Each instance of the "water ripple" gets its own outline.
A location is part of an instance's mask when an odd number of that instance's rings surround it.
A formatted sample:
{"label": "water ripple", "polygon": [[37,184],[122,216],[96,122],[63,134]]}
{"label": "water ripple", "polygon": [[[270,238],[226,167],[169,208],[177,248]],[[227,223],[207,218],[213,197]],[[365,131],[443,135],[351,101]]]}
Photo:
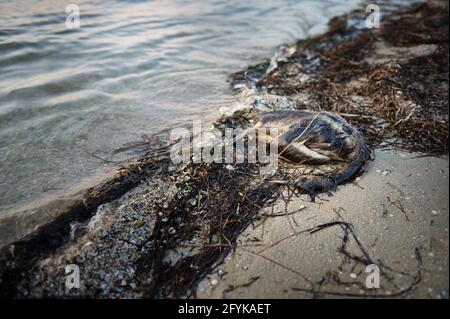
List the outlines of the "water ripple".
{"label": "water ripple", "polygon": [[80,29],[66,29],[65,1],[37,0],[0,0],[0,182],[0,210],[13,207],[74,185],[89,176],[103,172],[108,168],[104,163],[88,155],[84,150],[106,156],[109,151],[122,144],[138,139],[142,133],[150,134],[188,123],[196,118],[212,119],[219,107],[230,105],[234,100],[225,81],[228,73],[268,56],[279,43],[307,36],[312,31],[321,29],[331,16],[346,11],[359,1],[342,2],[338,0],[317,1],[295,0],[265,1],[217,0],[208,1],[180,0],[128,1],[85,0],[77,1],[81,11]]}

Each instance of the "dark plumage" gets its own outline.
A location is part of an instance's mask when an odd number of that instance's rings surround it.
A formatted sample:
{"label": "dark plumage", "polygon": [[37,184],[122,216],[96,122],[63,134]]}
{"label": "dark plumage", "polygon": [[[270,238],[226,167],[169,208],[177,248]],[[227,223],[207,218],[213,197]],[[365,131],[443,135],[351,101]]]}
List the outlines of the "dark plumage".
{"label": "dark plumage", "polygon": [[334,190],[336,186],[349,180],[363,167],[370,154],[369,148],[365,145],[363,137],[357,130],[341,117],[333,113],[300,110],[296,111],[279,111],[261,114],[255,128],[278,128],[278,144],[279,156],[295,163],[319,165],[328,163],[332,161],[341,161],[346,163],[345,167],[339,172],[326,175],[307,175],[300,178],[296,185],[301,192],[309,195],[313,201],[317,193],[328,192]]}

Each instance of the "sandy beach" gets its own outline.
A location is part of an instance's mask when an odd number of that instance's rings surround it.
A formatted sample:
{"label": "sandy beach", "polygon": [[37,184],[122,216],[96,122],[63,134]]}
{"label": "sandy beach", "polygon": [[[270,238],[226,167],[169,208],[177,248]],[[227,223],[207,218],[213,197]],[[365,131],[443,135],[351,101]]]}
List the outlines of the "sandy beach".
{"label": "sandy beach", "polygon": [[[211,163],[190,161],[176,165],[170,159],[170,144],[155,150],[149,148],[137,158],[118,167],[108,178],[84,192],[74,191],[73,196],[30,208],[23,215],[11,214],[0,218],[0,297],[5,298],[424,298],[449,299],[449,229],[448,81],[448,2],[434,1],[404,7],[400,5],[387,6],[383,29],[368,29],[364,26],[365,8],[331,19],[327,33],[281,46],[271,58],[230,74],[229,83],[235,102],[213,122],[209,130],[244,129],[254,125],[257,114],[282,110],[328,111],[339,114],[360,132],[371,151],[371,158],[365,162],[364,168],[329,193],[319,191],[316,197],[300,193],[297,181],[299,175],[322,173],[331,175],[350,164],[341,160],[318,166],[281,162],[269,175],[260,175],[263,163]],[[68,265],[79,268],[81,285],[75,289],[66,285],[66,269]],[[375,266],[377,279],[371,276]]]}
{"label": "sandy beach", "polygon": [[[438,158],[431,157],[415,158],[415,154],[402,152],[375,150],[376,159],[368,165],[363,175],[354,183],[340,187],[332,198],[324,197],[313,204],[305,198],[295,198],[287,204],[281,201],[263,211],[268,214],[289,214],[276,217],[269,217],[249,228],[239,237],[236,251],[229,256],[224,264],[199,284],[198,298],[310,298],[315,297],[336,298],[357,295],[388,298],[413,285],[409,298],[448,298],[449,271],[448,266],[449,225],[448,202],[449,165],[448,157]],[[380,289],[368,290],[365,286],[366,276],[365,269],[339,251],[344,231],[337,225],[312,234],[306,230],[335,221],[343,221],[350,224],[362,245],[373,260],[380,261],[392,268],[380,281]],[[352,237],[348,245],[351,252],[359,257],[362,253]],[[412,284],[419,273],[423,277],[420,284]],[[422,260],[418,262],[416,252],[420,254]],[[295,289],[310,289],[311,293]]]}

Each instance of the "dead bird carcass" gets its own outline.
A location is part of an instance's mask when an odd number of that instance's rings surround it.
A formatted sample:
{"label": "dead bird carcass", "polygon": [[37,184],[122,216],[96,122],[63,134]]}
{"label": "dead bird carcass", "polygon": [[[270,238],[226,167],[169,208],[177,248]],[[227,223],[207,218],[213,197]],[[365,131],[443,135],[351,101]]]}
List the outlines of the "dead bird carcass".
{"label": "dead bird carcass", "polygon": [[[366,146],[362,134],[339,115],[323,111],[292,110],[261,113],[258,117],[258,122],[250,130],[258,130],[259,134],[271,129],[276,129],[278,138],[278,157],[295,164],[318,165],[328,164],[332,162],[339,162],[343,164],[342,168],[332,173],[324,174],[304,175],[295,181],[295,186],[301,193],[308,194],[313,202],[317,193],[328,193],[334,190],[338,184],[342,184],[354,177],[363,167],[370,156],[370,149]],[[270,140],[270,135],[265,135],[266,142]]]}

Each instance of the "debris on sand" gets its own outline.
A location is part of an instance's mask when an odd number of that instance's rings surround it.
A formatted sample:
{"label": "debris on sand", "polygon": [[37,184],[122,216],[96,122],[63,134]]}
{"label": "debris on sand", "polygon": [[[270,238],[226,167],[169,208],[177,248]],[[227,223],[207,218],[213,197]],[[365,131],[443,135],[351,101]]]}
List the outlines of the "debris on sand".
{"label": "debris on sand", "polygon": [[[261,164],[190,163],[175,167],[170,161],[167,146],[152,152],[140,144],[147,152],[133,163],[119,168],[114,179],[90,190],[61,217],[17,242],[2,248],[0,252],[0,297],[32,298],[41,297],[91,297],[138,298],[195,297],[198,283],[212,273],[224,274],[218,267],[236,247],[239,235],[248,227],[259,220],[286,215],[264,211],[282,196],[295,196],[287,184],[272,182],[260,174]],[[329,32],[315,38],[303,40],[292,46],[284,46],[275,58],[233,74],[230,80],[245,107],[225,115],[214,123],[215,128],[238,127],[245,128],[251,125],[255,110],[301,109],[324,110],[338,113],[362,131],[368,144],[374,147],[384,142],[384,146],[397,147],[427,154],[444,154],[448,152],[448,4],[432,2],[413,6],[386,14],[381,29],[362,29],[365,11],[356,11],[331,20]],[[352,228],[343,222],[316,226],[311,232],[337,225],[343,229],[345,235],[342,250],[349,258],[360,259],[365,263],[371,262],[369,254],[361,247],[362,256],[353,256],[347,250],[347,240],[357,241]],[[316,168],[282,164],[271,178],[281,181],[316,172]],[[79,289],[66,289],[64,268],[70,264],[78,264],[84,283]],[[401,202],[389,200],[390,204],[402,212],[405,220],[409,218]],[[420,282],[420,272],[409,289]],[[320,168],[325,172],[337,169],[332,166]],[[260,277],[256,277],[242,287],[254,284]],[[211,284],[220,282],[214,278]],[[403,295],[410,290],[401,290]]]}
{"label": "debris on sand", "polygon": [[319,37],[300,41],[291,48],[291,54],[278,63],[276,69],[266,72],[268,61],[231,75],[230,80],[234,88],[241,93],[243,101],[249,102],[256,106],[271,109],[280,108],[280,101],[294,109],[310,109],[336,112],[358,127],[364,134],[367,143],[371,146],[376,146],[383,142],[387,145],[425,154],[441,155],[448,153],[448,83],[449,73],[448,14],[448,3],[443,1],[415,5],[386,15],[381,29],[368,29],[355,22],[363,19],[365,12],[356,11],[346,16],[336,18],[330,22],[330,31]]}

